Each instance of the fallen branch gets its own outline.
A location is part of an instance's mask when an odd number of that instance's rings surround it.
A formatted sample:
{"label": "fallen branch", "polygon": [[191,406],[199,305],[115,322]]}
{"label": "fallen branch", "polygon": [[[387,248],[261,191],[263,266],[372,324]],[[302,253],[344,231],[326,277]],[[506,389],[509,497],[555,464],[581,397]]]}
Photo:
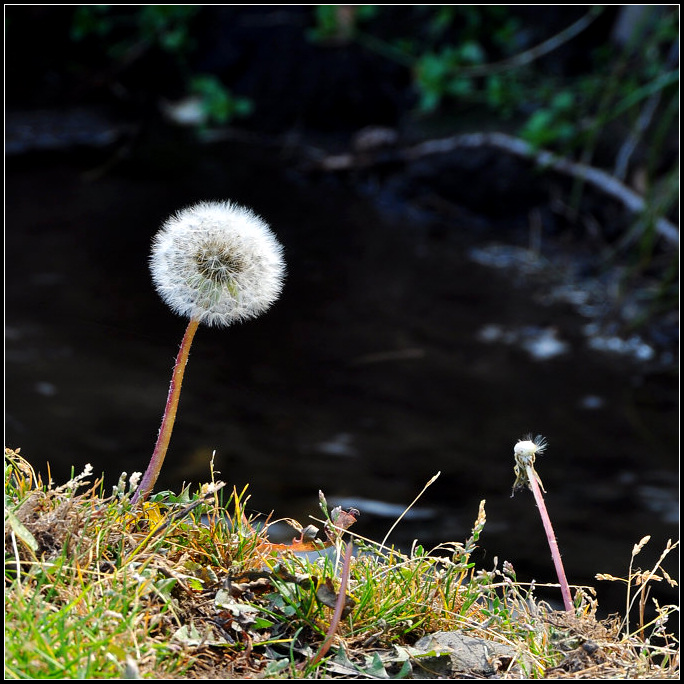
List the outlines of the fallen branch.
{"label": "fallen branch", "polygon": [[[457,149],[489,147],[498,148],[516,156],[531,160],[539,166],[580,179],[620,202],[631,212],[637,214],[645,211],[646,203],[643,197],[629,188],[618,179],[606,172],[588,165],[571,161],[546,150],[537,149],[522,139],[504,133],[492,132],[463,134],[435,140],[431,140],[397,151],[398,160],[410,161],[427,156],[451,152]],[[343,170],[360,166],[371,166],[375,161],[371,155],[363,155],[344,154],[327,157],[321,161],[321,166],[327,170]],[[654,222],[657,233],[670,244],[677,245],[679,241],[679,232],[677,227],[665,217],[658,217]]]}
{"label": "fallen branch", "polygon": [[[506,151],[517,156],[534,161],[537,165],[581,179],[621,202],[630,212],[639,213],[645,210],[646,204],[643,198],[607,172],[585,164],[571,161],[546,150],[538,150],[524,140],[502,133],[484,133],[466,134],[419,144],[405,150],[405,159],[411,159],[420,156],[444,152],[459,148],[492,146]],[[655,220],[656,229],[661,236],[672,244],[678,244],[679,234],[677,227],[665,218],[661,217]]]}

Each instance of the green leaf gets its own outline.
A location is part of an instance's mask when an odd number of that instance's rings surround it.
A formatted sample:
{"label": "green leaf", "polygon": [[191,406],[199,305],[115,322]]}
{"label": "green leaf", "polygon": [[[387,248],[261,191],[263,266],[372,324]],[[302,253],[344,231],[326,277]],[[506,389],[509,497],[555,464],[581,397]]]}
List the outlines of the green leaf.
{"label": "green leaf", "polygon": [[569,91],[563,91],[556,94],[551,101],[551,106],[552,108],[560,111],[569,110],[573,108],[575,101],[573,93]]}
{"label": "green leaf", "polygon": [[365,672],[372,677],[383,679],[388,679],[390,678],[380,657],[380,655],[375,651],[370,658],[366,658]]}
{"label": "green leaf", "polygon": [[486,56],[484,51],[480,44],[474,41],[468,41],[462,45],[459,51],[459,54],[462,61],[467,64],[480,64],[484,62]]}
{"label": "green leaf", "polygon": [[447,86],[446,91],[448,94],[456,97],[463,97],[473,93],[474,88],[472,79],[465,77],[457,77],[450,80]]}
{"label": "green leaf", "polygon": [[13,511],[6,510],[5,515],[6,520],[18,538],[35,553],[38,549],[38,544],[37,542],[31,533],[12,512]]}
{"label": "green leaf", "polygon": [[233,96],[229,89],[224,86],[220,79],[212,75],[198,75],[190,80],[190,92],[200,96],[203,108],[209,120],[218,124],[225,124],[235,117],[246,116],[252,112],[253,106],[251,101],[247,99]]}
{"label": "green leaf", "polygon": [[268,619],[261,617],[257,617],[250,629],[256,630],[267,629],[271,627],[276,623]]}

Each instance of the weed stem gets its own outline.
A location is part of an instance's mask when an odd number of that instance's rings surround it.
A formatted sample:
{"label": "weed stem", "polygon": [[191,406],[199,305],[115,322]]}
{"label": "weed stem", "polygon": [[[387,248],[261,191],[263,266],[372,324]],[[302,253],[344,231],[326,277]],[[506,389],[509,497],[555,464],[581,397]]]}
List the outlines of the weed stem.
{"label": "weed stem", "polygon": [[565,610],[569,612],[573,612],[573,606],[569,587],[557,542],[551,522],[538,481],[538,477],[532,465],[528,464],[526,467],[527,477],[538,507],[549,545],[561,588]]}
{"label": "weed stem", "polygon": [[353,543],[350,541],[347,546],[340,578],[340,587],[332,619],[323,644],[318,652],[310,662],[309,667],[316,665],[327,653],[331,645],[342,615],[346,602],[346,591],[350,570],[350,565],[353,548]]}

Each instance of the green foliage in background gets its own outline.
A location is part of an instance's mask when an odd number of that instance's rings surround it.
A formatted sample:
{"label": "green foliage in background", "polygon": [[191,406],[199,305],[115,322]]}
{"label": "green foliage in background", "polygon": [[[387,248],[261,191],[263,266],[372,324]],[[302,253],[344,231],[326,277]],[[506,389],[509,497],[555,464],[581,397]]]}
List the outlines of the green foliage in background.
{"label": "green foliage in background", "polygon": [[[505,6],[456,6],[434,7],[424,6],[422,10],[427,28],[427,38],[423,44],[399,41],[398,45],[410,46],[411,56],[415,59],[414,80],[418,96],[418,110],[422,113],[435,112],[446,99],[472,98],[479,89],[477,82],[462,69],[491,61],[491,51],[500,56],[514,52],[517,48],[519,22]],[[501,78],[494,78],[491,83],[486,81],[485,93],[491,94],[491,101],[507,113],[512,99],[516,97],[516,89],[507,88]],[[450,40],[448,36],[455,32],[459,36],[457,41]]]}
{"label": "green foliage in background", "polygon": [[[576,42],[607,9],[589,5],[581,16],[554,34],[524,23],[514,6],[439,6],[319,5],[310,7],[309,27],[303,26],[305,37],[323,50],[355,43],[405,67],[411,75],[415,99],[415,117],[437,116],[461,121],[470,117],[487,118],[537,148],[549,149],[577,162],[607,168],[619,182],[626,182],[628,173],[640,173],[638,192],[645,196],[648,208],[635,232],[639,236],[641,265],[649,263],[655,242],[652,227],[654,220],[671,212],[678,201],[678,167],[667,147],[679,115],[678,66],[678,8],[674,6],[646,6],[636,13],[622,41],[609,40],[585,56],[584,67],[569,74],[562,73],[563,60],[555,59],[559,50]],[[130,6],[90,5],[75,8],[71,32],[73,42],[91,41],[106,56],[113,73],[125,69],[150,51],[162,52],[176,67],[188,98],[194,98],[202,113],[189,120],[193,125],[224,124],[253,113],[252,102],[236,95],[215,75],[194,72],[189,61],[195,47],[196,20],[205,9],[201,6]],[[584,187],[576,181],[570,202],[572,212],[578,208]],[[606,148],[615,158],[606,160]],[[619,8],[622,19],[627,8]]]}
{"label": "green foliage in background", "polygon": [[[616,248],[620,250],[636,245],[630,256],[642,269],[651,263],[655,245],[654,221],[672,211],[679,199],[678,161],[666,144],[674,133],[679,110],[678,35],[679,12],[677,6],[637,7],[629,17],[623,7],[613,24],[624,19],[621,41],[613,37],[585,56],[585,66],[566,75],[556,52],[584,38],[583,34],[607,10],[600,6],[588,6],[583,15],[554,34],[531,37],[540,27],[523,25],[514,6],[432,6],[413,6],[414,20],[404,35],[381,35],[393,21],[385,12],[397,12],[397,8],[377,5],[372,13],[365,5],[363,15],[359,6],[357,19],[334,9],[342,6],[319,6],[317,17],[325,16],[328,34],[336,31],[329,22],[342,19],[355,30],[347,32],[348,38],[410,69],[416,99],[415,114],[421,118],[433,115],[458,121],[477,115],[522,138],[534,148],[545,148],[581,164],[601,166],[621,183],[629,182],[645,198],[647,209]],[[577,212],[585,183],[576,179],[570,198],[570,212]]]}
{"label": "green foliage in background", "polygon": [[[630,41],[624,46],[605,45],[592,55],[590,72],[566,78],[539,67],[539,59],[577,37],[604,11],[600,6],[590,7],[584,17],[555,36],[549,36],[537,54],[513,6],[414,6],[413,29],[407,35],[380,36],[383,18],[388,25],[395,7],[371,5],[312,5],[312,27],[306,30],[308,39],[320,45],[355,41],[411,68],[418,115],[429,115],[445,109],[462,111],[483,106],[502,120],[517,122],[517,134],[535,146],[559,146],[563,152],[592,146],[603,127],[620,116],[634,123],[648,99],[657,96],[678,99],[678,68],[669,48],[678,40],[678,11],[675,6],[655,8],[636,24]],[[252,113],[251,102],[237,97],[216,77],[192,72],[187,61],[195,47],[193,23],[203,8],[197,5],[159,5],[135,6],[88,5],[75,8],[71,32],[74,42],[96,38],[112,61],[126,64],[146,50],[156,47],[173,57],[184,74],[188,93],[199,96],[209,122],[221,124]]]}
{"label": "green foliage in background", "polygon": [[309,40],[324,43],[328,41],[347,40],[353,37],[356,31],[357,24],[364,23],[376,16],[380,8],[372,5],[319,5],[314,7],[314,15],[315,25],[307,33]]}
{"label": "green foliage in background", "polygon": [[[116,6],[106,5],[85,5],[77,8],[74,14],[71,33],[72,40],[78,41],[94,36],[107,42],[107,51],[111,57],[118,58],[126,54],[133,44],[140,42],[158,46],[169,52],[181,54],[191,50],[194,44],[190,34],[190,23],[200,10],[200,6],[168,5],[158,5],[140,6],[134,9],[132,14],[119,14],[114,12]],[[125,39],[116,35],[123,30],[127,34]]]}
{"label": "green foliage in background", "polygon": [[571,143],[582,147],[596,129],[623,115],[635,120],[645,100],[660,93],[671,98],[677,98],[678,70],[670,49],[678,40],[678,13],[676,8],[658,8],[635,24],[631,38],[625,46],[605,45],[590,56],[591,68],[587,73],[566,77],[540,67],[539,60],[580,35],[603,12],[601,7],[590,8],[584,18],[537,45],[521,45],[525,34],[513,7],[497,6],[422,6],[424,29],[420,37],[400,37],[393,40],[392,48],[406,58],[403,62],[412,66],[418,113],[428,114],[447,107],[463,110],[484,105],[497,117],[523,119],[518,131],[524,139],[538,146]]}
{"label": "green foliage in background", "polygon": [[236,118],[249,116],[253,110],[253,105],[250,99],[234,96],[223,84],[218,78],[212,75],[200,75],[191,77],[189,84],[190,92],[200,97],[204,113],[209,123],[225,124]]}
{"label": "green foliage in background", "polygon": [[123,6],[97,5],[78,7],[74,14],[71,31],[71,39],[77,42],[97,38],[102,44],[107,55],[113,64],[120,66],[128,65],[150,50],[159,49],[171,56],[183,77],[187,95],[199,97],[203,116],[198,119],[202,124],[226,124],[235,118],[248,116],[252,110],[252,103],[245,98],[234,96],[221,80],[213,75],[194,73],[188,64],[188,58],[196,46],[193,34],[193,22],[202,8],[197,5],[167,5]]}

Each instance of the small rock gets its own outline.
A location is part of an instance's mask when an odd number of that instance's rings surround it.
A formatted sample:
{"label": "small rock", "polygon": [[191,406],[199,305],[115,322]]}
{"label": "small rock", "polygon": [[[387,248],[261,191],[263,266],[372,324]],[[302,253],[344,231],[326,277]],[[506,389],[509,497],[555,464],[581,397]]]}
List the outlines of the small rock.
{"label": "small rock", "polygon": [[425,678],[452,678],[459,674],[468,674],[476,676],[493,677],[514,668],[519,672],[519,666],[513,662],[520,655],[515,649],[500,643],[485,639],[469,636],[461,631],[450,631],[448,632],[438,632],[421,638],[410,651],[414,661],[420,668],[420,675]]}

